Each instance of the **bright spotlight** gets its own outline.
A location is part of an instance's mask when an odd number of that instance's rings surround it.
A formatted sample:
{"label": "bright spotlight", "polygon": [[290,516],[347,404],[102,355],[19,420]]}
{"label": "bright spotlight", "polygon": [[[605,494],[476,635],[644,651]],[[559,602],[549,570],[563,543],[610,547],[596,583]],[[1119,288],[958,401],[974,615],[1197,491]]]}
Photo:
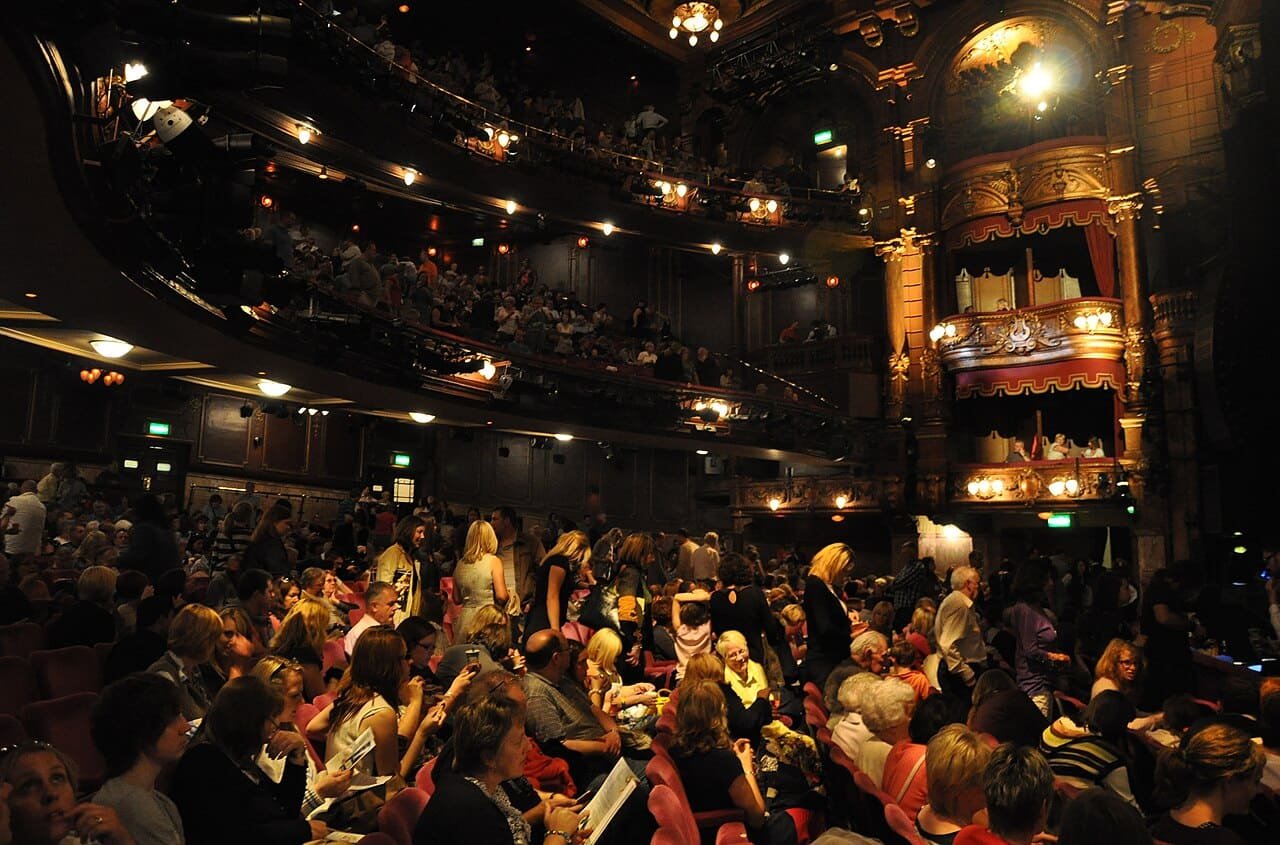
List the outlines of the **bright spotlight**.
{"label": "bright spotlight", "polygon": [[784,266],[788,264],[790,260],[789,254],[785,252],[779,254],[778,259],[780,264]]}
{"label": "bright spotlight", "polygon": [[409,412],[409,417],[414,423],[425,424],[432,422],[436,417],[432,414],[414,411],[416,412]]}
{"label": "bright spotlight", "polygon": [[487,380],[492,380],[497,372],[496,367],[492,361],[486,359],[483,364],[480,370],[480,374]]}
{"label": "bright spotlight", "polygon": [[133,82],[142,78],[148,74],[148,70],[146,66],[140,63],[126,63],[124,67],[124,76],[126,83]]}
{"label": "bright spotlight", "polygon": [[560,442],[569,442],[574,439],[572,434],[562,432],[554,434],[554,439]]}
{"label": "bright spotlight", "polygon": [[710,249],[713,255],[719,255],[722,250],[722,245],[718,242],[713,242]]}
{"label": "bright spotlight", "polygon": [[925,167],[929,169],[934,169],[937,165],[937,159],[930,157],[925,162]]}
{"label": "bright spotlight", "polygon": [[418,173],[414,168],[405,168],[402,178],[405,186],[412,186],[416,180]]}
{"label": "bright spotlight", "polygon": [[105,358],[112,359],[117,359],[125,356],[133,349],[133,345],[123,341],[109,338],[104,338],[90,341],[90,345],[96,353]]}
{"label": "bright spotlight", "polygon": [[269,380],[260,380],[257,386],[261,393],[269,397],[277,398],[286,394],[292,389],[290,385]]}
{"label": "bright spotlight", "polygon": [[610,222],[606,222],[602,224],[602,232],[605,236],[609,236],[613,233],[614,229],[614,225]]}
{"label": "bright spotlight", "polygon": [[1019,84],[1022,92],[1028,99],[1039,100],[1052,88],[1053,80],[1052,76],[1041,63],[1037,62],[1027,71],[1023,74]]}
{"label": "bright spotlight", "polygon": [[304,145],[309,143],[316,131],[311,127],[300,123],[296,128],[296,134],[298,142]]}
{"label": "bright spotlight", "polygon": [[505,205],[506,211],[509,215],[513,215],[518,209],[518,205],[515,200],[512,199],[507,201]]}

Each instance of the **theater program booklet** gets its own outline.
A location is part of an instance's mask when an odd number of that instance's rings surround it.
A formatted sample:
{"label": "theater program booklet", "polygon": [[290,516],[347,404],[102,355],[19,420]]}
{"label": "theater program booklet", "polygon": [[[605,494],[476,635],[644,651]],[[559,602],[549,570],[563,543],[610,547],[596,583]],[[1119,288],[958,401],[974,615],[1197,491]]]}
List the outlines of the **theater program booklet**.
{"label": "theater program booklet", "polygon": [[594,831],[584,845],[594,845],[603,833],[613,818],[638,785],[638,780],[628,765],[627,760],[621,757],[585,808],[587,815],[586,826]]}

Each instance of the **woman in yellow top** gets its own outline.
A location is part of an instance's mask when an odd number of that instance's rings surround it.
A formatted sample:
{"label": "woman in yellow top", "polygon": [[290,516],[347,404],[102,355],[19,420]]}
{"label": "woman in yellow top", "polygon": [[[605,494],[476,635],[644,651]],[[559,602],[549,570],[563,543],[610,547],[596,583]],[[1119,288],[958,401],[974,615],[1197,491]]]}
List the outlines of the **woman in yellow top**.
{"label": "woman in yellow top", "polygon": [[762,665],[750,659],[748,647],[745,637],[738,631],[729,630],[724,632],[719,638],[716,644],[716,650],[725,663],[724,679],[743,702],[744,706],[750,707],[758,698],[767,697],[770,690],[765,671]]}

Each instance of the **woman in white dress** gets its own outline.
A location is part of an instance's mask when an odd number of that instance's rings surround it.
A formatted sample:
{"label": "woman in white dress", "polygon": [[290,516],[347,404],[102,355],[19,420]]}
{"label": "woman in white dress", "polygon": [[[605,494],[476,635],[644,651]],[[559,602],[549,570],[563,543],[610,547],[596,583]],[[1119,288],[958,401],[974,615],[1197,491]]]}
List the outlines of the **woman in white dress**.
{"label": "woman in white dress", "polygon": [[454,571],[454,601],[462,608],[454,630],[467,631],[470,618],[479,607],[496,604],[499,608],[506,608],[509,600],[509,589],[505,578],[502,560],[497,556],[498,544],[496,535],[491,525],[482,518],[472,522],[467,534],[465,550]]}

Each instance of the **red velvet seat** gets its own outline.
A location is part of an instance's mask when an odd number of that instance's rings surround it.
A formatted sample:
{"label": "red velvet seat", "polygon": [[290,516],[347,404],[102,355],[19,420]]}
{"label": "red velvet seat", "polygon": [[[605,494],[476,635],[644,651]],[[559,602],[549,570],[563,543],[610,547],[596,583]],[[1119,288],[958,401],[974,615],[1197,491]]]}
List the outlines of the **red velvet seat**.
{"label": "red velvet seat", "polygon": [[90,738],[91,711],[98,696],[93,692],[83,692],[27,705],[22,711],[21,720],[32,738],[50,743],[68,755],[77,764],[80,774],[80,790],[93,791],[106,779],[105,762]]}
{"label": "red velvet seat", "polygon": [[102,669],[105,677],[105,668],[111,652],[115,645],[114,641],[98,643],[93,646],[95,652],[99,659],[100,666]]}
{"label": "red velvet seat", "polygon": [[899,806],[895,804],[884,805],[885,820],[893,832],[906,841],[907,845],[928,845],[917,830],[915,824]]}
{"label": "red velvet seat", "polygon": [[1057,703],[1058,708],[1062,715],[1067,716],[1077,720],[1087,705],[1082,701],[1061,691],[1054,691],[1053,695]]}
{"label": "red velvet seat", "polygon": [[313,699],[312,703],[318,710],[322,710],[333,702],[334,696],[330,694],[322,694],[317,696]]}
{"label": "red velvet seat", "polygon": [[323,648],[322,673],[326,673],[333,667],[344,668],[348,663],[343,640],[339,639],[325,640]]}
{"label": "red velvet seat", "polygon": [[376,832],[364,836],[358,841],[357,845],[398,845],[394,839],[385,833],[380,832]]}
{"label": "red velvet seat", "polygon": [[40,699],[35,674],[28,660],[22,657],[9,656],[0,658],[0,714],[18,715],[24,706]]}
{"label": "red velvet seat", "polygon": [[360,607],[356,607],[349,610],[348,617],[349,623],[353,628],[362,619],[366,612],[364,608]]}
{"label": "red velvet seat", "polygon": [[324,769],[325,765],[323,758],[316,746],[317,741],[323,743],[324,736],[314,737],[307,732],[307,726],[319,712],[319,708],[304,702],[298,705],[294,716],[295,724],[305,741],[309,754],[319,769]]}
{"label": "red velvet seat", "polygon": [[15,716],[7,714],[0,714],[0,748],[21,745],[29,740],[29,734],[19,719]]}
{"label": "red velvet seat", "polygon": [[806,697],[803,701],[803,705],[806,723],[815,734],[818,729],[826,727],[829,718],[824,709],[814,702],[812,698]]}
{"label": "red velvet seat", "polygon": [[646,650],[642,653],[645,664],[644,674],[645,678],[652,681],[661,689],[670,689],[677,666],[677,661],[665,660],[657,660],[651,651]]}
{"label": "red velvet seat", "polygon": [[803,687],[804,697],[811,698],[821,707],[826,708],[822,691],[815,683],[811,681],[805,683]]}
{"label": "red velvet seat", "polygon": [[387,802],[378,812],[378,825],[381,832],[385,833],[398,845],[412,845],[413,831],[430,797],[426,792],[415,787],[409,787],[400,791]]}
{"label": "red velvet seat", "polygon": [[417,773],[415,779],[415,786],[419,789],[423,790],[429,797],[434,794],[434,784],[433,775],[434,767],[438,758],[433,758],[420,768]]}
{"label": "red velvet seat", "polygon": [[15,656],[26,658],[33,651],[45,648],[47,641],[43,627],[35,623],[22,622],[0,627],[0,655]]}
{"label": "red velvet seat", "polygon": [[29,657],[44,698],[59,698],[82,692],[99,692],[102,687],[102,664],[93,648],[86,646],[71,646],[58,649],[33,651]]}

